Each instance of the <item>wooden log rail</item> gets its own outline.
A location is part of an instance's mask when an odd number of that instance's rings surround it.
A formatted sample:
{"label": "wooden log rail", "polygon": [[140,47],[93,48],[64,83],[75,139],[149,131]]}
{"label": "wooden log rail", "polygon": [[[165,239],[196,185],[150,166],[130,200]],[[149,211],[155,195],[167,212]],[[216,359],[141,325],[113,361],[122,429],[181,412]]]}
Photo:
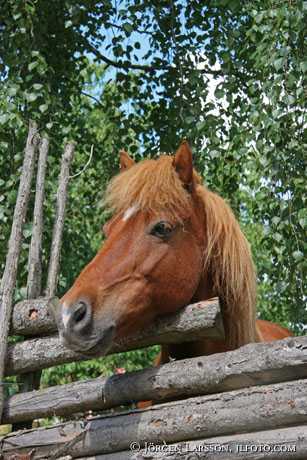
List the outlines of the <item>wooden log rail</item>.
{"label": "wooden log rail", "polygon": [[[157,460],[162,460],[174,458],[176,460],[198,460],[202,459],[211,460],[302,460],[307,459],[307,425],[256,432],[225,436],[220,436],[211,438],[189,441],[167,445],[164,444],[156,445],[149,444],[146,448],[138,450],[138,444],[135,445],[133,450],[98,455],[87,457],[78,457],[78,460]],[[63,456],[60,460],[66,460]]]}
{"label": "wooden log rail", "polygon": [[300,426],[307,424],[307,379],[289,382],[251,387],[218,394],[197,397],[156,405],[144,410],[137,410],[84,420],[71,422],[51,427],[13,433],[0,439],[3,460],[11,459],[13,454],[26,454],[32,451],[32,460],[46,458],[50,460],[69,454],[72,458],[128,450],[132,441],[144,446],[145,442],[157,444],[181,442],[196,439],[209,439],[215,436],[231,435],[248,431],[252,432],[275,428],[284,428],[295,425]]}
{"label": "wooden log rail", "polygon": [[226,391],[250,386],[281,382],[302,378],[307,378],[307,337],[297,337],[269,343],[250,344],[233,351],[217,355],[205,356],[169,363],[162,366],[105,378],[98,378],[65,385],[54,386],[43,390],[14,395],[7,399],[4,408],[3,419],[4,423],[12,423],[55,415],[62,416],[68,416],[75,412],[84,412],[91,409],[100,410],[118,406],[136,401],[147,400],[161,401],[165,400]]}
{"label": "wooden log rail", "polygon": [[27,337],[36,336],[44,336],[49,335],[57,331],[56,323],[51,313],[51,305],[55,298],[41,297],[41,298],[26,300],[18,302],[14,307],[11,322],[10,335],[19,335]]}
{"label": "wooden log rail", "polygon": [[[110,354],[148,346],[155,344],[161,344],[181,342],[195,340],[203,337],[218,338],[223,338],[223,329],[219,306],[218,299],[211,300],[190,305],[175,314],[165,316],[158,319],[150,326],[142,331],[130,336],[125,340],[113,346],[109,352]],[[31,339],[9,346],[7,355],[6,366],[6,375],[14,375],[34,371],[52,366],[69,362],[92,359],[91,357],[76,353],[63,346],[60,342],[58,336],[52,336],[43,338]],[[33,324],[31,330],[31,335],[36,329],[39,334],[39,331],[34,326],[35,320],[38,328],[45,322],[39,313],[33,315]],[[20,324],[17,329],[21,332],[22,324],[30,324],[28,320],[18,322],[13,315],[13,331],[17,332],[16,324]],[[50,322],[50,316],[46,321],[46,331]],[[46,312],[48,308],[48,300],[45,306]]]}

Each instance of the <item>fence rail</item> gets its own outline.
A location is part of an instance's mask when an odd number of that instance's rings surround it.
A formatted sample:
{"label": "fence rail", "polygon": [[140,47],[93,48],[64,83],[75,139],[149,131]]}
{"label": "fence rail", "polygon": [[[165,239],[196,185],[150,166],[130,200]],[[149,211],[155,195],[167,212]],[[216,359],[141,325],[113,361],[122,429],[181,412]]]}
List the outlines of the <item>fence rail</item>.
{"label": "fence rail", "polygon": [[55,333],[57,330],[56,324],[52,315],[52,303],[54,298],[43,297],[39,298],[21,301],[14,305],[14,307],[11,322],[10,335],[19,335],[27,337],[38,336],[46,336]]}
{"label": "fence rail", "polygon": [[[209,301],[201,302],[187,306],[184,310],[174,314],[159,318],[149,327],[142,331],[128,337],[120,343],[115,345],[110,349],[109,354],[115,353],[148,346],[155,344],[176,343],[186,341],[196,340],[203,337],[218,338],[223,338],[223,330],[218,299],[214,299]],[[6,366],[6,375],[14,375],[37,370],[60,364],[71,362],[91,359],[91,357],[74,352],[68,349],[61,344],[58,336],[30,339],[23,342],[17,343],[8,347]]]}
{"label": "fence rail", "polygon": [[278,428],[307,424],[307,379],[290,382],[258,386],[221,393],[197,397],[156,405],[144,410],[134,410],[124,413],[119,413],[81,421],[76,421],[41,429],[17,432],[2,439],[2,449],[4,460],[8,460],[11,453],[23,453],[30,450],[28,446],[35,447],[34,459],[43,458],[53,459],[68,454],[73,457],[113,452],[129,449],[130,443],[134,441],[142,445],[146,442],[159,443],[163,440],[167,443],[205,438],[221,435],[230,435],[246,431],[247,427],[250,432],[267,429]]}
{"label": "fence rail", "polygon": [[[226,436],[211,437],[205,439],[193,440],[167,445],[153,445],[149,444],[147,448],[138,450],[138,445],[134,444],[134,449],[118,452],[87,457],[78,457],[78,460],[139,460],[143,459],[154,460],[161,460],[174,458],[176,460],[198,460],[202,459],[209,460],[244,460],[248,459],[255,460],[306,460],[307,456],[307,427],[305,425],[288,428],[283,428]],[[64,456],[62,458],[58,460],[64,460]]]}
{"label": "fence rail", "polygon": [[307,337],[298,337],[269,343],[251,344],[227,353],[201,357],[169,363],[156,368],[152,368],[120,375],[114,375],[109,378],[99,378],[51,387],[43,390],[14,395],[6,400],[4,408],[3,419],[5,423],[11,423],[56,415],[68,416],[75,412],[84,412],[93,408],[97,410],[107,409],[136,401],[147,400],[161,401],[165,400],[226,391],[251,386],[288,381],[299,378],[307,378]]}

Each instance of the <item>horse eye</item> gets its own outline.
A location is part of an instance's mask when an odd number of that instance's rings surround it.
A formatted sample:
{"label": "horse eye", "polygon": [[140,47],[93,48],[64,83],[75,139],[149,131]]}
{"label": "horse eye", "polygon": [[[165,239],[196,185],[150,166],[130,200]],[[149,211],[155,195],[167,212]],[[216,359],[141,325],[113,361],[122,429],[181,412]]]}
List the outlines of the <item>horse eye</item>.
{"label": "horse eye", "polygon": [[174,228],[168,222],[162,221],[154,225],[150,232],[150,234],[160,238],[166,238],[172,234]]}

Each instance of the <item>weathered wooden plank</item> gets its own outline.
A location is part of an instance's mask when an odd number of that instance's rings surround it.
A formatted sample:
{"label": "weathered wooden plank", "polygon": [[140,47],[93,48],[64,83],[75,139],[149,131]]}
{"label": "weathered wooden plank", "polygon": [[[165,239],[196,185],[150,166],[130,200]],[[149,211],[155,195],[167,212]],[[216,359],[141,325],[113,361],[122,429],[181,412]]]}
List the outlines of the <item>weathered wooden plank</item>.
{"label": "weathered wooden plank", "polygon": [[280,341],[265,343],[250,344],[233,351],[216,355],[206,356],[169,363],[162,366],[105,378],[100,378],[51,387],[43,390],[14,395],[6,400],[3,416],[4,423],[10,423],[55,415],[61,415],[68,416],[75,412],[82,412],[92,409],[105,409],[129,403],[133,401],[152,400],[158,401],[218,392],[236,389],[254,385],[274,383],[307,377],[307,337],[294,337]]}
{"label": "weathered wooden plank", "polygon": [[[218,299],[211,300],[197,303],[186,307],[177,313],[159,318],[149,327],[129,337],[113,346],[109,353],[115,353],[143,347],[161,343],[174,343],[195,340],[202,337],[211,337],[219,338],[223,337],[223,330],[219,307]],[[76,353],[63,346],[60,342],[58,336],[48,337],[49,338],[27,340],[23,342],[12,345],[8,348],[6,367],[6,371],[7,375],[18,374],[36,370],[68,362],[84,360],[90,359],[91,357]]]}
{"label": "weathered wooden plank", "polygon": [[[27,295],[27,299],[31,299],[39,297],[42,291],[42,249],[43,227],[43,207],[45,192],[45,181],[47,165],[47,159],[49,147],[49,140],[46,136],[40,140],[39,147],[39,156],[37,162],[37,171],[36,180],[35,199],[33,215],[33,220],[32,233],[28,259]],[[26,392],[38,389],[40,384],[41,370],[33,373],[26,373],[16,378],[21,392]],[[25,428],[31,428],[32,424],[30,422],[14,425],[14,430]]]}
{"label": "weathered wooden plank", "polygon": [[30,248],[29,250],[28,263],[27,292],[27,299],[31,299],[39,297],[41,295],[42,287],[42,263],[41,259],[43,230],[43,206],[45,194],[45,181],[47,165],[47,159],[49,147],[49,140],[47,137],[43,137],[40,141],[39,148],[39,155],[37,163],[37,171],[34,208],[33,215],[33,224]]}
{"label": "weathered wooden plank", "polygon": [[52,240],[48,271],[46,295],[52,297],[56,294],[57,286],[62,239],[65,217],[66,203],[68,190],[69,176],[69,168],[74,155],[75,147],[75,142],[68,142],[65,146],[63,156],[62,154],[61,166],[58,189],[57,188],[56,210],[55,223],[54,221]]}
{"label": "weathered wooden plank", "polygon": [[[41,297],[36,299],[23,300],[15,304],[12,316],[10,334],[13,335],[22,335],[26,337],[50,335],[57,331],[57,327],[52,312],[52,304],[58,300],[56,297]],[[190,314],[194,315],[197,311],[209,308],[213,309],[212,312],[205,312],[206,317],[210,317],[215,314],[219,314],[219,306],[218,299],[214,298],[207,301],[198,302],[190,313]],[[222,328],[220,318],[217,318],[217,324],[219,329]],[[218,330],[218,334],[220,337],[222,331]],[[172,318],[173,314],[168,316]]]}
{"label": "weathered wooden plank", "polygon": [[307,425],[285,428],[263,431],[203,439],[195,441],[191,440],[182,443],[170,444],[156,444],[148,443],[144,449],[141,449],[138,444],[131,444],[131,450],[108,454],[104,454],[87,457],[78,457],[78,460],[161,460],[169,459],[180,460],[196,460],[200,459],[213,460],[231,460],[235,459],[248,460],[307,460]]}
{"label": "weathered wooden plank", "polygon": [[143,446],[145,442],[159,443],[163,440],[167,443],[183,442],[188,440],[209,438],[214,436],[236,434],[241,432],[262,430],[307,424],[307,379],[290,382],[246,388],[229,392],[204,396],[157,405],[145,410],[138,410],[81,421],[77,421],[42,429],[14,433],[4,436],[0,440],[4,460],[8,460],[12,454],[25,453],[34,448],[33,459],[49,458],[49,460],[69,454],[74,458],[129,449],[131,442],[136,442]]}
{"label": "weathered wooden plank", "polygon": [[0,420],[1,420],[4,398],[4,394],[2,382],[5,371],[5,363],[7,348],[7,342],[12,312],[14,292],[17,274],[18,262],[21,248],[22,238],[22,230],[26,215],[30,193],[36,155],[36,150],[39,138],[38,133],[38,128],[35,122],[30,121],[28,134],[18,191],[14,212],[4,271],[1,281],[0,290]]}

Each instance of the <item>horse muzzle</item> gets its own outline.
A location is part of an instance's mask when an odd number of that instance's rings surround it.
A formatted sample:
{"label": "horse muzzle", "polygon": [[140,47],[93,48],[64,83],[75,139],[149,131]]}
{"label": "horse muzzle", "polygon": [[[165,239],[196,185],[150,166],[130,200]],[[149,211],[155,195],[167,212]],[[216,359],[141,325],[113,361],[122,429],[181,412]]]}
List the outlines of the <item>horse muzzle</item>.
{"label": "horse muzzle", "polygon": [[57,304],[53,303],[52,307],[52,311],[55,318],[61,341],[63,345],[72,350],[87,355],[105,355],[111,346],[115,333],[115,322],[111,320],[107,319],[103,323],[99,322],[99,328],[96,327],[91,304],[87,301],[83,299],[75,302],[71,305],[61,304],[59,301]]}

